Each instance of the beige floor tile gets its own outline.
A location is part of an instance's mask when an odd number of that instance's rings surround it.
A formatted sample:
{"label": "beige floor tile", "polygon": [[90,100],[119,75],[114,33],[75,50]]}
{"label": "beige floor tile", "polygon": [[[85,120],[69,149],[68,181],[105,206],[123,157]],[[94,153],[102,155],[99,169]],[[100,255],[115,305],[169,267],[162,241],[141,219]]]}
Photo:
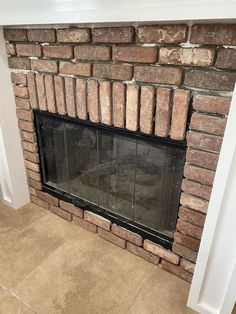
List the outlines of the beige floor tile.
{"label": "beige floor tile", "polygon": [[78,241],[68,242],[64,244],[32,273],[15,287],[13,291],[38,313],[62,314],[107,314],[126,313],[131,304],[150,274],[155,268],[155,266],[124,250],[102,239],[97,235],[93,235],[88,232],[86,236],[93,237],[92,241],[87,242],[82,239]]}
{"label": "beige floor tile", "polygon": [[186,282],[179,278],[163,270],[158,266],[150,278],[146,283],[138,296],[131,307],[128,313],[133,314],[194,314],[195,312],[185,306],[187,301],[190,285]]}

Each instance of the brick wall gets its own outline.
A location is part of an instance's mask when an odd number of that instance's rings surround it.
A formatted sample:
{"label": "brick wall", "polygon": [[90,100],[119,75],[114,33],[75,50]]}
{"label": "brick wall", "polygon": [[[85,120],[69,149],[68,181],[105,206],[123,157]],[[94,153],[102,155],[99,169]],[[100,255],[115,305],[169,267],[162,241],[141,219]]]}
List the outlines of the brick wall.
{"label": "brick wall", "polygon": [[[9,66],[12,70],[12,80],[16,103],[16,109],[27,171],[30,194],[33,202],[70,221],[93,232],[123,248],[152,262],[186,280],[191,282],[213,182],[231,99],[231,94],[236,78],[236,24],[196,24],[190,28],[186,25],[159,25],[115,27],[95,27],[65,28],[57,29],[50,26],[40,29],[5,29],[6,48],[9,56]],[[81,209],[43,192],[39,167],[39,159],[32,113],[32,108],[89,120],[131,130],[173,139],[177,141],[187,140],[187,151],[179,213],[172,251],[167,250],[158,245],[95,214]],[[190,126],[187,125],[189,112],[192,112]]]}

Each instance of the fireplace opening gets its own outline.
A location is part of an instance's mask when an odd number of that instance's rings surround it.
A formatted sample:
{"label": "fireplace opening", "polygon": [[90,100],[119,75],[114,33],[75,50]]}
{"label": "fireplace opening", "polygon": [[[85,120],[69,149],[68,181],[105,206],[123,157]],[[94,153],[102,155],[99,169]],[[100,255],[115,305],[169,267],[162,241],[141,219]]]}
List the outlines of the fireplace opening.
{"label": "fireplace opening", "polygon": [[177,218],[186,147],[185,143],[178,143],[174,141],[125,130],[50,113],[34,110],[35,122],[39,151],[43,190],[82,208],[96,212],[105,217],[166,247],[171,249]]}

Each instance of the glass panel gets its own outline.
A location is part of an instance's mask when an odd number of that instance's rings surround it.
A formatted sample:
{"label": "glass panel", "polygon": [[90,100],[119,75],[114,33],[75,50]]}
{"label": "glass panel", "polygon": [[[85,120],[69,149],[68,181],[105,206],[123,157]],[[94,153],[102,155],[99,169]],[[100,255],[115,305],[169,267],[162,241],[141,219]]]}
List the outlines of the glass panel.
{"label": "glass panel", "polygon": [[128,138],[103,131],[99,131],[99,159],[98,163],[99,183],[99,206],[125,217],[132,219],[133,217],[133,203],[134,185],[135,163],[136,141]]}

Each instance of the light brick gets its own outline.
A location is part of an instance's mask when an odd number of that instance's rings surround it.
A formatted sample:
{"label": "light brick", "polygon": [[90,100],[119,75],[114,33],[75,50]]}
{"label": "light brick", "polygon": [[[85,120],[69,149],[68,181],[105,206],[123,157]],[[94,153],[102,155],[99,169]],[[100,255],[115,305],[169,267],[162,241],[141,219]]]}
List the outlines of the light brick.
{"label": "light brick", "polygon": [[18,121],[19,129],[30,132],[34,132],[34,126],[32,122],[25,121],[21,120]]}
{"label": "light brick", "polygon": [[32,121],[33,117],[32,112],[30,111],[18,108],[16,110],[17,118],[23,120],[28,121]]}
{"label": "light brick", "polygon": [[82,45],[74,48],[75,54],[75,59],[79,60],[94,61],[109,61],[111,58],[111,47],[106,46],[94,45]]}
{"label": "light brick", "polygon": [[126,128],[132,131],[137,131],[138,129],[138,123],[139,103],[139,86],[137,85],[127,85],[127,89],[126,108]]}
{"label": "light brick", "polygon": [[132,46],[131,46],[114,46],[113,51],[113,60],[116,61],[130,62],[151,63],[155,63],[157,60],[157,48],[155,47]]}
{"label": "light brick", "polygon": [[28,177],[36,181],[41,182],[41,177],[39,173],[37,172],[35,172],[31,170],[27,169],[27,173]]}
{"label": "light brick", "polygon": [[34,153],[37,153],[38,150],[37,145],[36,143],[33,143],[22,141],[22,145],[24,150]]}
{"label": "light brick", "polygon": [[35,204],[47,210],[49,210],[49,204],[46,202],[33,195],[31,195],[31,201]]}
{"label": "light brick", "polygon": [[24,151],[23,153],[24,157],[26,160],[30,160],[30,161],[38,163],[39,161],[39,155],[35,153],[27,152],[29,151]]}
{"label": "light brick", "polygon": [[144,133],[151,134],[153,131],[154,110],[154,88],[153,88],[149,86],[143,86],[141,87],[140,106],[140,131]]}
{"label": "light brick", "polygon": [[134,33],[134,28],[132,27],[100,27],[98,28],[94,28],[92,34],[92,36],[93,42],[106,43],[128,43],[133,41]]}
{"label": "light brick", "polygon": [[[39,164],[31,162],[32,161],[25,160],[25,164],[26,168],[36,172],[40,172]],[[37,196],[39,196],[38,194]]]}
{"label": "light brick", "polygon": [[92,223],[97,226],[103,228],[101,229],[110,230],[111,222],[103,217],[94,213],[90,212],[86,210],[84,212],[84,219],[89,222]]}
{"label": "light brick", "polygon": [[112,232],[116,235],[138,246],[142,246],[143,240],[141,236],[136,233],[133,232],[127,229],[122,227],[115,224],[112,224]]}
{"label": "light brick", "polygon": [[73,216],[73,222],[83,228],[91,232],[96,233],[97,231],[97,226],[79,217],[75,216]]}
{"label": "light brick", "polygon": [[112,94],[113,108],[112,113],[113,111],[113,120],[114,126],[122,128],[126,127],[125,126],[125,109],[126,91],[126,87],[124,83],[118,82],[114,82],[113,85]]}
{"label": "light brick", "polygon": [[195,210],[203,213],[206,214],[208,206],[208,201],[198,198],[194,196],[189,195],[185,193],[182,193],[181,195],[180,204],[184,206]]}
{"label": "light brick", "polygon": [[218,54],[215,66],[217,68],[223,69],[236,70],[236,50],[234,49],[229,49],[221,48],[218,53]]}
{"label": "light brick", "polygon": [[64,62],[60,62],[60,67],[59,72],[63,74],[79,76],[91,76],[91,64],[87,63],[76,63]]}
{"label": "light brick", "polygon": [[52,113],[56,113],[57,111],[56,107],[55,98],[54,85],[53,76],[49,75],[45,75],[45,89],[46,95],[47,107],[48,111]]}
{"label": "light brick", "polygon": [[193,274],[195,269],[195,264],[187,260],[183,259],[181,259],[180,266],[185,270]]}
{"label": "light brick", "polygon": [[28,99],[26,99],[15,97],[15,100],[16,106],[22,109],[24,109],[29,110],[30,108],[30,104]]}
{"label": "light brick", "polygon": [[5,40],[10,41],[27,41],[27,30],[25,29],[9,29],[5,28],[4,30],[3,28],[3,32]]}
{"label": "light brick", "polygon": [[196,130],[199,131],[223,136],[225,129],[227,119],[225,118],[213,116],[197,113],[193,113],[191,119],[190,125],[190,129]]}
{"label": "light brick", "polygon": [[56,206],[52,205],[50,205],[50,211],[54,214],[55,214],[60,217],[68,221],[71,221],[72,219],[72,215],[69,213]]}
{"label": "light brick", "polygon": [[86,82],[85,80],[77,79],[76,82],[76,100],[77,114],[80,119],[82,119],[87,120],[88,116],[87,111],[87,93]]}
{"label": "light brick", "polygon": [[28,87],[23,86],[13,85],[13,88],[15,96],[21,98],[29,98],[29,96]]}
{"label": "light brick", "polygon": [[171,90],[167,88],[158,88],[156,91],[156,107],[155,128],[155,135],[162,137],[166,137],[169,135],[170,127],[171,107]]}
{"label": "light brick", "polygon": [[8,55],[16,55],[16,47],[14,43],[6,43],[6,50]]}
{"label": "light brick", "polygon": [[48,45],[43,47],[43,53],[44,57],[54,58],[65,59],[72,59],[73,57],[73,47],[64,45]]}
{"label": "light brick", "polygon": [[201,133],[199,133],[191,131],[192,132],[188,132],[187,140],[189,148],[190,147],[192,147],[196,149],[201,149],[209,151],[218,152],[219,152],[221,147],[222,141],[222,137],[212,135]]}
{"label": "light brick", "polygon": [[126,246],[126,242],[125,240],[118,237],[110,232],[105,230],[101,228],[98,228],[98,233],[101,237],[110,242],[111,242],[116,245],[122,248],[125,248]]}
{"label": "light brick", "polygon": [[100,106],[101,118],[101,122],[105,124],[110,125],[112,124],[111,109],[112,109],[111,98],[111,83],[107,81],[103,81],[100,83],[99,90],[99,96]]}
{"label": "light brick", "polygon": [[32,44],[16,44],[16,49],[18,57],[19,56],[24,56],[37,57],[41,57],[42,55],[42,47],[40,45]]}
{"label": "light brick", "polygon": [[107,64],[103,63],[105,64],[94,64],[93,67],[93,76],[96,77],[104,78],[108,79],[125,80],[131,80],[132,78],[132,67],[131,65],[121,64]]}
{"label": "light brick", "polygon": [[132,253],[152,263],[156,265],[158,265],[160,261],[160,257],[157,256],[145,250],[141,247],[140,247],[128,242],[127,245],[127,250]]}
{"label": "light brick", "polygon": [[186,161],[190,164],[206,168],[213,170],[216,170],[217,165],[219,157],[219,155],[215,153],[207,152],[193,149],[189,148],[187,151],[186,157]]}
{"label": "light brick", "polygon": [[36,181],[30,178],[28,178],[28,182],[29,186],[30,186],[36,189],[41,190],[42,189],[42,185],[41,182]]}
{"label": "light brick", "polygon": [[184,168],[184,176],[189,179],[194,181],[202,183],[202,184],[213,185],[213,184],[215,173],[214,171],[186,164]]}
{"label": "light brick", "polygon": [[198,226],[190,224],[190,223],[185,221],[181,219],[178,219],[177,224],[177,230],[183,234],[187,235],[200,240],[202,235],[202,228]]}
{"label": "light brick", "polygon": [[50,42],[54,42],[56,41],[55,30],[53,29],[29,29],[28,32],[28,39],[29,41],[38,42],[44,42],[48,43]]}
{"label": "light brick", "polygon": [[46,94],[45,89],[45,84],[44,79],[45,75],[43,74],[39,74],[37,73],[35,78],[36,82],[37,93],[38,97],[38,101],[39,109],[45,111],[47,110]]}
{"label": "light brick", "polygon": [[34,133],[29,132],[21,130],[20,135],[21,135],[21,139],[24,141],[31,142],[31,143],[35,143],[36,141],[36,134]]}
{"label": "light brick", "polygon": [[57,206],[59,205],[59,201],[58,198],[55,197],[49,194],[42,191],[37,191],[37,196],[42,199],[53,205]]}
{"label": "light brick", "polygon": [[68,115],[72,117],[76,117],[76,112],[75,95],[75,79],[71,78],[65,78],[65,89],[66,107]]}
{"label": "light brick", "polygon": [[54,73],[58,73],[58,62],[53,60],[49,60],[39,59],[37,60],[30,60],[31,64],[31,67],[33,71],[45,72]]}
{"label": "light brick", "polygon": [[64,43],[68,42],[79,43],[83,43],[90,42],[91,40],[90,28],[65,28],[63,29],[58,29],[57,32],[57,40],[60,42],[64,42]]}
{"label": "light brick", "polygon": [[65,103],[65,90],[64,81],[63,77],[59,76],[54,76],[54,82],[55,92],[56,104],[57,110],[60,115],[64,115],[66,114]]}
{"label": "light brick", "polygon": [[38,103],[36,87],[35,74],[33,73],[28,73],[27,76],[28,86],[30,101],[31,108],[36,109],[38,108]]}
{"label": "light brick", "polygon": [[143,244],[144,249],[174,264],[179,264],[179,256],[178,256],[172,252],[166,249],[165,249],[159,245],[152,242],[153,241],[148,240],[144,240],[144,246]]}
{"label": "light brick", "polygon": [[[174,235],[174,241],[179,244],[193,251],[198,252],[200,244],[200,240],[196,239],[191,236],[181,233],[177,231],[176,231]],[[194,225],[193,227],[195,227]]]}
{"label": "light brick", "polygon": [[205,95],[201,94],[198,94],[193,97],[193,108],[197,111],[203,112],[214,113],[225,115],[227,115],[229,111],[231,101],[231,97],[222,97]]}
{"label": "light brick", "polygon": [[18,73],[16,73],[12,72],[11,75],[11,79],[12,83],[22,85],[27,86],[27,78],[26,74]]}
{"label": "light brick", "polygon": [[90,121],[95,122],[95,123],[99,122],[99,100],[98,89],[98,82],[94,80],[88,80],[87,85],[87,104],[89,116]]}
{"label": "light brick", "polygon": [[162,259],[161,264],[162,269],[163,269],[191,283],[192,279],[192,274],[185,270],[180,266],[177,266],[170,263]]}
{"label": "light brick", "polygon": [[83,216],[83,210],[78,207],[77,207],[70,203],[60,200],[60,207],[64,210],[68,212],[69,212],[75,216],[82,218]]}
{"label": "light brick", "polygon": [[212,188],[209,186],[204,185],[198,182],[195,182],[187,179],[183,179],[182,183],[182,187],[181,187],[183,191],[191,195],[200,197],[204,199],[208,200],[210,199],[211,191]]}
{"label": "light brick", "polygon": [[185,247],[177,243],[174,243],[172,248],[173,252],[174,252],[182,257],[183,257],[188,260],[195,263],[197,258],[197,252],[193,251],[188,248]]}
{"label": "light brick", "polygon": [[10,57],[9,56],[8,61],[9,68],[25,70],[30,70],[31,68],[30,60],[28,58],[22,57]]}

